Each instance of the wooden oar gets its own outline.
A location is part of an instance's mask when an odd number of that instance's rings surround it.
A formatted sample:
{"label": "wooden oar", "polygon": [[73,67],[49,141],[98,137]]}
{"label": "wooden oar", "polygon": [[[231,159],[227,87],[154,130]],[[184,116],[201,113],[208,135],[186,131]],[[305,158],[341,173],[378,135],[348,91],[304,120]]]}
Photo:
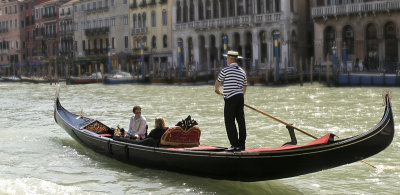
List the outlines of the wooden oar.
{"label": "wooden oar", "polygon": [[[247,107],[255,111],[268,117],[281,123],[287,125],[285,126],[289,126],[303,133],[304,134],[309,136],[315,139],[317,139],[319,138],[306,132],[294,126],[279,119],[270,115],[255,108],[246,104],[243,104]],[[364,160],[360,160],[364,163],[374,168],[378,168],[368,162]]]}
{"label": "wooden oar", "polygon": [[255,108],[246,104],[243,104],[247,107],[255,111],[268,117],[281,123],[286,125],[287,126],[291,127],[303,133],[304,134],[309,136],[315,139],[317,139],[319,138],[306,132],[294,126],[279,119],[270,115]]}

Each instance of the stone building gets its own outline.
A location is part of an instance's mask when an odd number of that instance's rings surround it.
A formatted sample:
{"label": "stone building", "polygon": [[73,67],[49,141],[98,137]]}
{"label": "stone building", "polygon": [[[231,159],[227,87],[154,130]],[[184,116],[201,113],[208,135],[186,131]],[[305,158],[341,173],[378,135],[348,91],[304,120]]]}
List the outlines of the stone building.
{"label": "stone building", "polygon": [[0,3],[0,70],[2,74],[14,75],[21,74],[22,70],[22,67],[26,66],[26,62],[25,64],[24,61],[26,57],[24,47],[25,49],[24,35],[24,25],[25,27],[24,18],[24,6],[22,1],[12,0],[2,0]]}
{"label": "stone building", "polygon": [[39,0],[34,2],[34,14],[35,18],[34,22],[35,28],[33,32],[33,51],[32,55],[35,62],[45,67],[45,71],[41,72],[44,74],[53,75],[61,69],[61,67],[55,65],[58,64],[56,60],[59,55],[59,33],[58,8],[61,3],[57,0]]}
{"label": "stone building", "polygon": [[178,68],[194,70],[201,72],[206,72],[210,71],[215,63],[221,65],[223,62],[222,54],[227,50],[237,50],[244,58],[243,64],[250,75],[258,75],[261,69],[265,69],[266,65],[270,68],[273,67],[274,58],[278,65],[277,73],[278,77],[282,72],[278,72],[286,67],[293,68],[298,62],[299,58],[309,58],[312,54],[312,34],[313,32],[310,14],[310,7],[309,0],[174,0],[172,13],[173,27],[173,48],[180,48],[173,50],[174,61],[177,63]]}
{"label": "stone building", "polygon": [[162,0],[132,0],[130,7],[131,8],[130,15],[131,20],[132,62],[137,72],[144,65],[146,75],[150,75],[153,77],[163,76],[167,69],[171,68],[172,62],[171,39],[172,41],[172,1]]}
{"label": "stone building", "polygon": [[60,5],[58,13],[59,13],[59,46],[59,51],[60,57],[59,55],[58,63],[62,63],[63,67],[60,72],[65,76],[69,75],[71,69],[73,64],[74,50],[73,44],[74,44],[73,38],[74,32],[74,27],[77,27],[77,22],[74,26],[73,19],[73,10],[74,8],[72,4],[80,0],[72,0]]}
{"label": "stone building", "polygon": [[314,20],[314,50],[314,54],[317,61],[324,63],[327,59],[328,54],[332,57],[332,61],[336,64],[340,71],[358,71],[362,69],[369,71],[391,72],[398,71],[398,67],[400,60],[400,33],[399,29],[400,23],[400,1],[395,0],[315,0],[312,3],[312,17]]}
{"label": "stone building", "polygon": [[74,24],[75,28],[74,35],[75,54],[76,62],[74,63],[81,65],[84,70],[82,71],[93,72],[97,69],[99,72],[102,66],[105,72],[109,72],[120,69],[125,70],[130,72],[131,67],[128,63],[128,58],[131,52],[129,36],[129,5],[128,0],[80,0],[73,4],[74,10]]}

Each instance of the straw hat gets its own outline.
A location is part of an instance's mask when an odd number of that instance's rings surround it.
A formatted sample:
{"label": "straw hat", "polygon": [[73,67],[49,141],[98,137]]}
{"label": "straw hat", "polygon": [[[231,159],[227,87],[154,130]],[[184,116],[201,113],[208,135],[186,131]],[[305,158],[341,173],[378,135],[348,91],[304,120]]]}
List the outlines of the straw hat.
{"label": "straw hat", "polygon": [[227,57],[236,58],[241,58],[243,57],[238,55],[240,54],[236,51],[228,51],[227,54],[223,54],[223,56]]}

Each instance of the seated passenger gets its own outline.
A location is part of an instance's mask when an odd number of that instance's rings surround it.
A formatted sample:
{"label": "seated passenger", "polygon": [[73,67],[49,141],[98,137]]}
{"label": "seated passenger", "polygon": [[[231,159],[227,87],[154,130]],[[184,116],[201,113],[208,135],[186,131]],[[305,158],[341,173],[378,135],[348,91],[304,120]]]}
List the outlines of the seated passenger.
{"label": "seated passenger", "polygon": [[165,133],[168,128],[169,127],[166,127],[164,119],[162,117],[159,117],[155,118],[155,128],[152,130],[151,131],[146,139],[148,138],[150,139],[154,139],[155,143],[156,141],[157,146],[159,146],[161,137]]}
{"label": "seated passenger", "polygon": [[139,106],[135,106],[133,107],[133,111],[134,115],[131,118],[129,128],[129,130],[127,134],[125,134],[125,138],[131,137],[129,138],[133,139],[142,140],[146,138],[147,134],[147,122],[144,116],[141,115],[141,107]]}

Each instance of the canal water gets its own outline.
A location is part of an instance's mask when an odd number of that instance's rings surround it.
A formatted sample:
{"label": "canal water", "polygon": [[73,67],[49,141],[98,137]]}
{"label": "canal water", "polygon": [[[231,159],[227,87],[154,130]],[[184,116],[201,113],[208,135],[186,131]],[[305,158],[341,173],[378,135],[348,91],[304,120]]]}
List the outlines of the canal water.
{"label": "canal water", "polygon": [[[392,144],[382,152],[365,160],[377,167],[376,169],[360,162],[310,174],[284,179],[249,183],[203,178],[159,170],[155,170],[129,165],[98,154],[76,142],[60,127],[53,120],[53,109],[55,86],[47,84],[9,83],[0,83],[0,155],[0,194],[391,194],[400,191],[400,124],[400,88],[391,88],[396,132]],[[180,85],[104,85],[100,84],[78,85],[61,85],[60,99],[64,107],[73,112],[97,119],[111,127],[121,126],[127,128],[133,105],[142,105],[142,114],[149,120],[150,128],[154,128],[154,118],[158,116],[164,117],[169,127],[189,115],[197,121],[202,131],[201,144],[229,146],[223,123],[223,99],[214,93],[213,85],[194,86]],[[375,126],[381,118],[384,112],[382,92],[385,88],[361,87],[331,88],[315,83],[302,86],[296,85],[278,87],[258,86],[249,86],[245,99],[245,103],[274,116],[316,136],[321,136],[331,132],[343,138],[361,133]],[[248,131],[247,147],[277,147],[290,140],[285,126],[245,107],[246,122]],[[309,143],[313,139],[296,132],[299,144]]]}

